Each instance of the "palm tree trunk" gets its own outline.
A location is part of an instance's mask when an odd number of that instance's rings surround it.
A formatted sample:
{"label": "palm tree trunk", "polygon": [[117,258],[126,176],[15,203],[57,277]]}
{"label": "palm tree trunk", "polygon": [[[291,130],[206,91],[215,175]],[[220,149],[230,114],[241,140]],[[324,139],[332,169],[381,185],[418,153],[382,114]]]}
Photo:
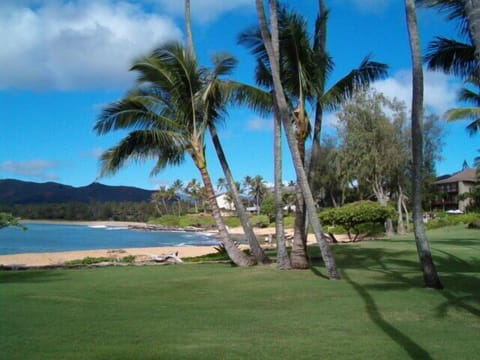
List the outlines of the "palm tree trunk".
{"label": "palm tree trunk", "polygon": [[185,44],[187,49],[192,57],[195,58],[195,54],[193,42],[193,38],[191,29],[190,12],[190,0],[185,0],[184,12],[184,16],[185,38]]}
{"label": "palm tree trunk", "polygon": [[231,260],[238,266],[251,266],[256,264],[254,258],[247,256],[235,245],[231,239],[221,215],[215,195],[213,186],[206,168],[204,167],[199,167],[203,183],[205,187],[209,205],[210,207],[219,232],[220,239],[224,245],[227,252]]}
{"label": "palm tree trunk", "polygon": [[[302,192],[298,185],[296,185],[296,206],[294,226],[294,237],[292,247],[291,257],[292,267],[296,269],[307,269],[309,266],[306,250],[307,228],[307,222],[304,197]],[[303,135],[301,136],[297,136],[297,146],[302,162],[303,167],[305,163],[305,140]]]}
{"label": "palm tree trunk", "polygon": [[463,0],[465,15],[468,20],[469,30],[473,44],[475,47],[475,56],[476,60],[480,63],[480,0]]}
{"label": "palm tree trunk", "polygon": [[281,123],[278,114],[278,110],[274,102],[274,179],[274,191],[275,213],[275,225],[277,249],[277,259],[276,261],[278,269],[285,270],[291,269],[290,259],[286,248],[284,232],[283,211],[283,207],[281,191],[282,177],[281,138]]}
{"label": "palm tree trunk", "polygon": [[335,261],[329,245],[322,236],[323,232],[316,211],[314,200],[308,183],[306,174],[297,148],[295,136],[290,119],[288,107],[280,77],[279,64],[278,37],[278,25],[276,5],[276,0],[269,0],[270,8],[270,16],[272,37],[268,31],[262,0],[256,0],[257,14],[263,39],[267,50],[272,72],[272,76],[275,92],[275,102],[278,107],[280,118],[284,127],[299,185],[304,195],[307,211],[311,225],[313,229],[330,279],[338,279]]}
{"label": "palm tree trunk", "polygon": [[[323,108],[320,99],[323,95],[325,86],[326,69],[321,69],[319,75],[318,94],[316,95],[315,114],[311,154],[308,166],[308,175],[310,186],[313,187],[313,181],[314,171],[320,155],[321,133],[323,118]],[[327,59],[326,45],[327,37],[326,39],[327,29],[326,25],[327,23],[327,12],[324,0],[318,0],[319,11],[318,16],[315,26],[315,31],[314,44],[313,48],[318,61],[322,62],[326,65]]]}
{"label": "palm tree trunk", "polygon": [[235,207],[241,223],[252,253],[256,260],[260,264],[268,264],[271,262],[261,247],[250,223],[244,206],[241,200],[235,183],[222,147],[216,129],[212,124],[209,128],[213,144],[215,149],[229,187]]}
{"label": "palm tree trunk", "polygon": [[412,96],[412,150],[413,162],[412,177],[413,199],[413,216],[415,240],[420,263],[422,268],[424,281],[426,287],[434,289],[442,289],[443,287],[437,274],[426,235],[423,221],[422,194],[423,136],[422,126],[423,106],[423,74],[415,9],[415,0],[405,0],[406,18],[410,44],[412,61],[412,87],[413,91]]}
{"label": "palm tree trunk", "polygon": [[397,224],[397,234],[402,235],[406,233],[403,220],[403,210],[402,206],[403,200],[403,192],[400,186],[399,187],[398,191],[397,208],[398,217]]}

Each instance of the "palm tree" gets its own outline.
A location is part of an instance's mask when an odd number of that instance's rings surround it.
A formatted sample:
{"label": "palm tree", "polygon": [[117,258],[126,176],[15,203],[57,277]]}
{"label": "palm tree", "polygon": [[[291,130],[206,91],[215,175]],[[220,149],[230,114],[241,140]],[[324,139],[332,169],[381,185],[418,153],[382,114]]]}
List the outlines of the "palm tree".
{"label": "palm tree", "polygon": [[[130,159],[139,161],[149,158],[157,159],[151,174],[157,173],[166,166],[180,164],[187,153],[199,171],[208,195],[208,201],[222,241],[232,261],[241,266],[253,265],[255,261],[241,252],[231,240],[217,204],[213,187],[206,165],[204,136],[210,121],[203,97],[208,88],[209,70],[198,66],[194,57],[179,43],[170,42],[153,51],[150,55],[139,58],[134,64],[131,69],[139,73],[136,85],[124,98],[107,106],[100,115],[94,127],[95,132],[100,135],[116,130],[130,130],[127,136],[101,156],[101,175],[111,174],[117,171]],[[213,72],[221,74],[222,70],[214,67]]]}
{"label": "palm tree", "polygon": [[444,115],[447,121],[470,120],[470,124],[466,128],[469,135],[474,135],[479,131],[480,127],[480,77],[470,77],[466,82],[470,84],[478,90],[474,91],[468,87],[464,87],[460,92],[458,97],[460,101],[468,102],[473,104],[473,107],[454,108],[447,111]]}
{"label": "palm tree", "polygon": [[422,177],[423,157],[423,132],[422,128],[423,108],[423,74],[420,51],[419,39],[414,0],[405,0],[406,19],[410,43],[412,63],[412,123],[411,127],[412,135],[412,182],[413,204],[413,213],[414,231],[417,250],[423,274],[424,282],[427,287],[434,289],[442,289],[443,287],[438,276],[433,260],[426,235],[423,221],[422,194],[423,181]]}
{"label": "palm tree", "polygon": [[201,186],[198,182],[197,179],[191,179],[187,184],[184,189],[184,192],[192,199],[194,203],[195,213],[198,213],[198,204],[200,197],[200,190]]}
{"label": "palm tree", "polygon": [[[159,215],[167,214],[169,209],[168,208],[168,202],[174,199],[175,199],[175,193],[174,193],[172,188],[168,188],[165,186],[161,186],[151,197],[151,201],[154,205]],[[160,203],[162,206],[162,208],[159,207]]]}
{"label": "palm tree", "polygon": [[427,63],[427,67],[432,70],[439,70],[445,73],[450,74],[464,78],[474,77],[478,70],[478,62],[475,57],[475,48],[472,44],[472,40],[469,29],[469,23],[466,16],[463,2],[460,0],[416,0],[417,7],[435,8],[441,13],[446,13],[447,20],[451,21],[455,21],[459,23],[459,34],[467,40],[465,41],[460,41],[443,37],[438,37],[429,43],[424,59]]}
{"label": "palm tree", "polygon": [[265,48],[268,54],[269,63],[271,67],[272,77],[274,89],[275,102],[279,117],[284,128],[296,173],[300,187],[305,199],[307,211],[316,238],[320,248],[325,265],[327,269],[329,278],[334,279],[338,278],[334,257],[328,244],[322,235],[322,228],[316,213],[315,205],[308,181],[297,146],[294,131],[290,119],[289,105],[286,99],[281,79],[278,27],[276,0],[270,0],[270,23],[271,27],[269,31],[262,0],[256,0],[257,17],[259,22],[261,34],[265,44]]}
{"label": "palm tree", "polygon": [[[479,62],[476,56],[475,46],[472,43],[472,28],[470,25],[470,19],[467,14],[467,7],[472,8],[472,3],[467,6],[466,2],[458,0],[417,0],[417,5],[425,7],[432,7],[436,8],[441,12],[446,12],[448,20],[456,20],[460,22],[460,33],[467,38],[467,42],[460,42],[456,40],[438,37],[434,41],[430,42],[425,58],[428,68],[434,70],[439,70],[445,73],[455,75],[465,79],[465,83],[469,84],[478,89],[480,84],[479,69]],[[465,86],[459,93],[459,100],[473,103],[474,107],[464,108],[457,108],[449,110],[445,115],[447,121],[470,119],[472,121],[467,127],[468,134],[472,135],[477,132],[480,125],[479,116],[480,112],[478,108],[480,99],[478,92],[474,92]]]}
{"label": "palm tree", "polygon": [[[324,2],[320,0],[313,41],[308,33],[307,24],[304,18],[298,14],[283,7],[278,12],[280,66],[281,77],[290,107],[291,117],[295,127],[295,135],[299,152],[304,167],[306,167],[306,141],[311,131],[311,127],[306,108],[307,100],[316,107],[311,159],[308,171],[310,186],[313,186],[313,169],[319,164],[320,148],[320,135],[323,109],[335,109],[353,94],[353,90],[368,85],[374,80],[385,76],[387,67],[383,64],[371,61],[368,57],[363,60],[358,68],[353,70],[332,86],[329,90],[325,92],[325,83],[330,73],[333,69],[333,62],[326,52],[326,25],[328,17]],[[251,28],[240,35],[239,42],[247,46],[257,58],[256,80],[258,84],[271,88],[272,84],[271,67],[259,28]],[[296,207],[295,233],[292,251],[292,263],[295,268],[305,268],[309,266],[306,257],[306,231],[304,201],[302,193],[298,188]]]}
{"label": "palm tree", "polygon": [[480,0],[462,0],[463,5],[464,7],[464,11],[465,17],[468,21],[468,26],[473,45],[475,46],[475,56],[476,60],[480,63]]}
{"label": "palm tree", "polygon": [[[246,91],[248,92],[250,87],[236,82],[231,82],[219,81],[219,78],[223,75],[229,74],[232,69],[236,65],[236,61],[232,58],[221,56],[214,59],[216,71],[211,72],[209,78],[209,85],[203,95],[203,99],[205,106],[205,112],[208,123],[208,127],[216,153],[229,186],[234,204],[252,253],[259,264],[266,264],[270,263],[270,259],[268,258],[258,242],[238,192],[232,174],[217,133],[216,127],[216,123],[225,111],[225,106],[230,99],[230,95],[237,94],[237,97]],[[185,19],[186,47],[191,57],[195,59],[195,52],[193,44],[193,39],[190,20],[190,0],[185,0]]]}

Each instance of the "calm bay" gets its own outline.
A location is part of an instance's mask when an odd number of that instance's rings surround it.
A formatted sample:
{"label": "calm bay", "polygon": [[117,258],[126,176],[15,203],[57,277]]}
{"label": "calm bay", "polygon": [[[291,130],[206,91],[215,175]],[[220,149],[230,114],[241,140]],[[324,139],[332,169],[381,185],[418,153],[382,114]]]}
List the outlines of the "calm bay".
{"label": "calm bay", "polygon": [[0,230],[0,255],[27,253],[55,252],[85,250],[133,248],[152,247],[179,246],[213,246],[218,244],[217,240],[209,234],[179,231],[177,232],[132,230],[126,227],[95,226],[60,224],[33,224],[25,223],[28,229],[24,231],[14,227],[8,227]]}

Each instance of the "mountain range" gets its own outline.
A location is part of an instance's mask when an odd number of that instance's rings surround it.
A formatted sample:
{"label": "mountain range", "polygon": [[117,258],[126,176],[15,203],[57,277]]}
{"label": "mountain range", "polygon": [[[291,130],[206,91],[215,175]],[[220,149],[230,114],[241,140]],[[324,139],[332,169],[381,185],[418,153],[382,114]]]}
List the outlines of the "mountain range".
{"label": "mountain range", "polygon": [[31,204],[54,203],[63,203],[80,202],[84,203],[93,202],[132,202],[149,201],[152,195],[155,191],[126,186],[110,186],[95,182],[89,185],[81,187],[75,187],[54,182],[39,183],[33,182],[29,182],[13,179],[0,179],[0,203],[9,205],[12,204]]}

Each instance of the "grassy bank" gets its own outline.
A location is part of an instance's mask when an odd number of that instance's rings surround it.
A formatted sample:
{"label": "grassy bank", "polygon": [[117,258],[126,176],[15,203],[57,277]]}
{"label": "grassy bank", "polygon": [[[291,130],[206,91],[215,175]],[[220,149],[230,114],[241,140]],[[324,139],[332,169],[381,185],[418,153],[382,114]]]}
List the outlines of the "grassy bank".
{"label": "grassy bank", "polygon": [[[3,359],[17,359],[283,359],[293,357],[300,359],[475,359],[480,352],[478,337],[480,330],[480,232],[457,226],[430,231],[429,235],[438,268],[446,289],[440,292],[423,289],[412,237],[402,237],[336,246],[334,250],[343,279],[335,282],[323,279],[324,269],[318,262],[310,271],[277,271],[274,266],[246,268],[237,268],[222,264],[68,270],[12,272],[0,272],[0,347]],[[313,249],[313,256],[317,257],[318,251]]]}

